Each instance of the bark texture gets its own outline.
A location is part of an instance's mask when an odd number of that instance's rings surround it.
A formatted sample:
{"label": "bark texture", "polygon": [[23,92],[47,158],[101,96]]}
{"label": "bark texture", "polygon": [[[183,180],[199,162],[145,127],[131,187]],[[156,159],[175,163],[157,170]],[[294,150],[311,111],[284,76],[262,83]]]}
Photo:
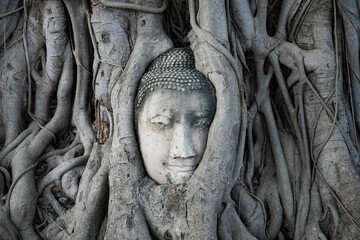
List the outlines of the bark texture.
{"label": "bark texture", "polygon": [[[360,23],[359,2],[355,0],[336,1],[328,0],[187,0],[48,0],[14,1],[4,0],[0,9],[0,239],[288,239],[357,239],[360,235],[360,168],[358,136],[360,129],[360,70],[359,55]],[[159,185],[146,175],[134,127],[134,101],[141,77],[155,58],[173,47],[188,47],[194,52],[196,68],[210,80],[216,91],[216,113],[210,128],[205,152],[199,166],[187,183]]]}

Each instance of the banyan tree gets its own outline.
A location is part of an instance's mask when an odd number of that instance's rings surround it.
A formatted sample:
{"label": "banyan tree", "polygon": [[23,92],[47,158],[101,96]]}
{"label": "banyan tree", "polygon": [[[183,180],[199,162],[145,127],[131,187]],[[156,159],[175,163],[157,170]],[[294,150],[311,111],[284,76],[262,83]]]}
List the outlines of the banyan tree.
{"label": "banyan tree", "polygon": [[[357,239],[360,235],[360,166],[359,159],[360,103],[360,2],[354,0],[83,0],[0,0],[0,239],[297,239]],[[163,113],[170,109],[169,116]]]}

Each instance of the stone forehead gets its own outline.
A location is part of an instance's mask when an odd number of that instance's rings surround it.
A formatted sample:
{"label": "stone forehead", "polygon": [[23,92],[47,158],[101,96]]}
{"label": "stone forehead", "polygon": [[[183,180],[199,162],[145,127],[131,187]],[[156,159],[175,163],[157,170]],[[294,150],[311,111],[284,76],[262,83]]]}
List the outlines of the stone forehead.
{"label": "stone forehead", "polygon": [[173,90],[182,92],[194,90],[201,90],[208,91],[211,95],[213,92],[213,88],[209,80],[201,73],[195,69],[195,61],[190,49],[176,48],[170,50],[162,55],[155,59],[141,79],[137,95],[135,101],[135,109],[139,108],[143,102],[151,92],[161,89]]}

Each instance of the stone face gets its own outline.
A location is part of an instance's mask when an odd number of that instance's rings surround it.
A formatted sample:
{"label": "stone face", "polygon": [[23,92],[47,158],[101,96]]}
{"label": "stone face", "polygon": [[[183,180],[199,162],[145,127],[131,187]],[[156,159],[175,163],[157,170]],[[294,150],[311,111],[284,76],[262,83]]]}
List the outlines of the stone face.
{"label": "stone face", "polygon": [[141,151],[145,168],[149,176],[159,184],[172,183],[182,183],[189,179],[200,162],[206,146],[208,132],[213,116],[214,108],[212,96],[203,91],[195,91],[181,92],[170,90],[158,90],[150,95],[145,102],[139,114],[137,127]]}
{"label": "stone face", "polygon": [[194,59],[189,49],[172,49],[154,60],[148,71],[142,78],[135,102],[136,108],[136,114],[135,119],[143,162],[147,173],[154,181],[160,184],[173,183],[177,184],[186,182],[192,175],[201,161],[206,146],[208,131],[214,115],[215,109],[215,100],[213,95],[211,83],[199,72],[194,68]]}

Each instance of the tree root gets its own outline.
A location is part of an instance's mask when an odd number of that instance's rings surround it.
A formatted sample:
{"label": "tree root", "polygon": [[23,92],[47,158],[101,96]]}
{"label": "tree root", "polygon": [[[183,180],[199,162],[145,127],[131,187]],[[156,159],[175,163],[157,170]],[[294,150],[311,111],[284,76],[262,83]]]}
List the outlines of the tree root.
{"label": "tree root", "polygon": [[0,153],[0,161],[4,160],[5,157],[21,143],[31,134],[33,133],[33,130],[29,128],[20,133],[14,140],[3,148]]}
{"label": "tree root", "polygon": [[51,191],[51,190],[55,185],[56,184],[51,184],[47,186],[43,192],[43,196],[47,199],[50,205],[54,210],[58,216],[62,216],[65,215],[66,210],[55,198]]}
{"label": "tree root", "polygon": [[[5,129],[5,146],[14,140],[21,132],[25,126],[24,115],[26,107],[25,103],[26,101],[26,93],[27,87],[25,70],[26,72],[26,63],[21,41],[15,42],[13,41],[22,35],[23,21],[19,21],[11,39],[9,43],[13,47],[8,48],[6,44],[4,46],[4,54],[1,58],[1,64],[0,79],[1,91],[0,89],[1,100],[0,104],[2,115],[2,119]],[[7,107],[10,105],[14,107]]]}
{"label": "tree root", "polygon": [[[111,100],[113,111],[113,115],[117,122],[117,128],[114,129],[114,135],[111,148],[112,154],[110,158],[110,192],[109,209],[113,210],[108,217],[107,230],[105,239],[110,239],[120,234],[123,239],[131,239],[135,238],[150,239],[150,235],[148,229],[145,219],[139,208],[137,201],[134,196],[136,184],[144,175],[141,161],[136,142],[136,138],[133,129],[133,103],[139,80],[152,60],[159,55],[172,47],[171,41],[166,35],[161,27],[162,20],[162,16],[158,15],[139,13],[137,23],[137,37],[135,45],[125,68],[120,78],[111,89]],[[131,226],[125,223],[129,221],[132,222]]]}
{"label": "tree root", "polygon": [[[220,240],[230,240],[234,239],[253,240],[258,239],[260,238],[255,238],[248,230],[242,222],[233,207],[229,207],[231,208],[225,213],[227,214],[222,214],[222,216],[219,222],[218,231],[218,235]],[[196,239],[200,239],[202,238],[198,238]]]}
{"label": "tree root", "polygon": [[167,0],[164,0],[162,5],[160,8],[156,8],[138,5],[136,4],[127,3],[110,1],[106,0],[100,0],[100,3],[107,7],[111,7],[124,9],[142,12],[146,13],[157,14],[163,13],[166,10],[167,6]]}
{"label": "tree root", "polygon": [[[226,159],[226,161],[219,161],[219,166],[212,166],[213,169],[219,169],[225,176],[230,164],[234,164],[227,184],[221,182],[225,179],[216,179],[216,181],[220,181],[217,187],[221,186],[225,186],[224,193],[222,201],[226,204],[226,212],[233,203],[230,197],[230,193],[240,173],[240,170],[243,164],[243,155],[246,137],[247,115],[247,108],[245,102],[244,87],[239,67],[231,53],[218,41],[227,42],[227,37],[222,36],[225,30],[217,28],[211,18],[203,10],[199,10],[199,22],[205,27],[206,31],[198,26],[195,20],[195,8],[194,1],[189,0],[190,22],[195,34],[200,39],[196,39],[194,36],[190,37],[191,47],[193,49],[196,61],[196,67],[206,76],[207,76],[216,88],[217,106],[216,114],[212,124],[212,128],[210,129],[208,139],[213,139],[213,133],[220,139],[221,134],[227,134],[232,137],[237,149],[237,159],[232,163],[227,154],[231,154],[233,146],[229,144],[226,153],[221,151],[226,148],[223,145],[220,151],[219,146],[208,140],[207,149],[211,149],[211,154],[205,150],[203,159],[194,174],[194,179],[198,178],[206,184],[212,181],[208,177],[217,175],[208,167],[215,158]],[[225,13],[225,6],[215,1],[202,3],[206,9],[216,6],[218,7],[216,13],[220,16]],[[226,111],[226,106],[228,102],[232,102],[232,111],[234,115],[231,116],[227,115],[228,121],[221,119],[222,111]],[[233,130],[239,127],[240,135],[238,139],[233,133],[228,133],[221,126],[217,126],[217,121],[221,122],[229,128]],[[221,82],[227,82],[223,85],[231,85],[233,89],[235,97],[231,100],[224,90],[224,86],[220,86]],[[206,67],[206,54],[214,56],[217,56],[217,60],[211,60],[209,66]],[[226,59],[229,65],[220,63],[220,59]],[[232,85],[231,79],[236,79],[236,86]],[[212,132],[213,127],[218,128],[219,132]],[[233,141],[228,138],[223,142],[229,142]],[[204,51],[203,52],[205,56],[201,56],[200,51]],[[220,25],[227,23],[219,21]],[[240,125],[235,126],[233,121]],[[207,189],[210,193],[213,190]],[[216,203],[216,198],[212,204]],[[222,192],[221,188],[217,190]]]}
{"label": "tree root", "polygon": [[92,62],[91,57],[92,52],[91,45],[89,41],[89,31],[87,23],[87,16],[85,12],[81,1],[63,0],[69,13],[74,34],[74,55],[77,66],[77,81],[73,117],[82,143],[84,147],[86,156],[90,153],[95,136],[94,130],[92,126],[91,121],[88,103],[91,85],[90,71]]}
{"label": "tree root", "polygon": [[80,143],[78,135],[77,134],[75,138],[72,142],[68,147],[61,149],[57,149],[46,153],[42,155],[41,156],[38,160],[38,162],[41,162],[47,160],[47,159],[52,157],[56,155],[62,155],[68,152],[74,148]]}
{"label": "tree root", "polygon": [[[7,201],[11,201],[10,210],[10,215],[17,228],[21,230],[20,232],[22,236],[31,236],[35,238],[36,235],[33,230],[32,224],[34,215],[36,211],[36,200],[37,194],[33,177],[32,172],[28,172],[18,180],[20,183],[15,186],[11,196]],[[72,90],[73,80],[71,66],[72,68],[72,59],[68,50],[63,69],[63,73],[60,78],[57,94],[57,99],[58,105],[54,116],[45,128],[56,134],[63,130],[66,123],[66,119],[70,116],[70,105],[71,103],[70,94]],[[12,168],[13,176],[15,179],[25,170],[33,164],[37,164],[36,160],[44,151],[53,139],[53,136],[49,134],[46,130],[42,129],[25,145],[17,152],[12,160]]]}
{"label": "tree root", "polygon": [[0,239],[7,240],[18,240],[20,236],[20,235],[14,224],[10,221],[10,219],[8,211],[4,210],[4,207],[0,206]]}
{"label": "tree root", "polygon": [[83,165],[88,161],[89,155],[84,155],[79,157],[65,161],[51,171],[45,176],[44,176],[38,184],[37,188],[38,193],[40,193],[40,194],[44,191],[45,187],[54,182],[55,180],[60,179],[63,174],[78,166]]}
{"label": "tree root", "polygon": [[236,208],[237,212],[241,220],[244,224],[248,231],[258,239],[266,239],[266,233],[267,215],[264,204],[260,199],[246,190],[243,184],[238,181],[234,187],[232,191],[232,197],[237,204]]}
{"label": "tree root", "polygon": [[[69,240],[70,239],[95,239],[95,238],[101,227],[106,214],[107,213],[109,188],[109,180],[108,180],[110,168],[110,155],[108,152],[104,157],[101,162],[101,166],[97,172],[92,179],[87,196],[88,197],[83,199],[78,205],[75,213],[73,219],[73,225],[69,232],[74,232],[74,236],[70,236]],[[92,218],[96,215],[96,219]],[[106,148],[102,149],[105,150]]]}

